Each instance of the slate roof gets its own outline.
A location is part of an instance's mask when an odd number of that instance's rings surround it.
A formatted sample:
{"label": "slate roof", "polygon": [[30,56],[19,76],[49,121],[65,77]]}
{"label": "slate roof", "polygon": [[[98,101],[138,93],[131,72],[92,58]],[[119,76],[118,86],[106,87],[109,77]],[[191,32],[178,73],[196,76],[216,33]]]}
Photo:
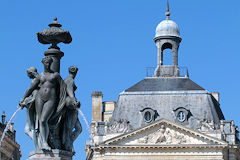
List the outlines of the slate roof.
{"label": "slate roof", "polygon": [[[146,124],[143,116],[138,113],[145,108],[150,108],[158,113],[159,117],[157,118],[162,118],[170,120],[170,121],[179,123],[173,113],[177,108],[182,107],[190,111],[192,116],[185,125],[189,128],[196,130],[199,126],[199,121],[202,120],[207,119],[214,122],[216,125],[220,124],[220,120],[224,120],[224,116],[222,112],[219,104],[216,100],[212,95],[212,94],[191,80],[187,77],[147,77],[126,90],[120,94],[115,108],[111,119],[110,124],[121,121],[123,119],[128,121],[130,126],[134,129],[138,128]],[[168,92],[168,95],[163,93]]]}
{"label": "slate roof", "polygon": [[132,92],[147,91],[178,91],[197,90],[205,90],[205,89],[198,85],[188,78],[178,77],[174,78],[176,77],[166,78],[167,77],[161,78],[156,78],[150,77],[152,78],[146,78],[134,85],[126,90],[124,91],[128,92]]}

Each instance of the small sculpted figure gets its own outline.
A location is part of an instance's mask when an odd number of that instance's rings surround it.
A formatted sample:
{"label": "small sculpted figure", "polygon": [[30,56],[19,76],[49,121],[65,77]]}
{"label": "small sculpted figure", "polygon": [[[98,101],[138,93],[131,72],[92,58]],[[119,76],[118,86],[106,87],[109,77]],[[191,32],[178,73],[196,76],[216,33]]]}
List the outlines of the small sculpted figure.
{"label": "small sculpted figure", "polygon": [[50,67],[52,62],[53,62],[52,58],[47,56],[42,59],[42,62],[44,66],[44,72],[37,76],[34,80],[34,81],[28,90],[27,90],[20,103],[24,101],[28,97],[39,87],[39,89],[35,97],[35,106],[37,117],[38,118],[36,124],[35,128],[37,129],[39,133],[38,140],[39,148],[43,150],[50,150],[51,148],[48,143],[49,133],[49,127],[48,122],[53,113],[58,107],[62,108],[63,103],[64,99],[64,94],[61,93],[63,83],[61,82],[63,81],[59,73],[51,71]]}
{"label": "small sculpted figure", "polygon": [[75,92],[77,88],[74,82],[74,78],[75,78],[78,71],[78,68],[75,66],[70,66],[69,69],[69,75],[64,81],[67,86],[67,90],[66,105],[66,112],[64,116],[64,120],[63,138],[62,142],[64,146],[64,149],[70,151],[74,152],[73,147],[73,143],[81,132],[82,132],[82,128],[80,122],[78,118],[78,110],[80,107],[80,102],[76,99],[75,94]]}
{"label": "small sculpted figure", "polygon": [[[26,95],[28,91],[27,90],[23,97],[27,97],[27,98],[21,100],[20,102],[20,106],[22,107],[26,107],[27,111],[27,122],[25,126],[24,132],[34,141],[35,148],[38,148],[37,137],[35,127],[36,119],[37,119],[36,115],[35,104],[35,97],[38,91],[39,87],[37,87],[28,98]],[[31,84],[35,83],[35,81],[38,75],[39,75],[36,68],[35,67],[31,67],[27,69],[27,76],[32,80]]]}
{"label": "small sculpted figure", "polygon": [[163,125],[161,125],[160,128],[157,133],[159,134],[155,136],[157,136],[156,142],[154,143],[159,143],[166,142],[166,135],[165,137],[166,127]]}

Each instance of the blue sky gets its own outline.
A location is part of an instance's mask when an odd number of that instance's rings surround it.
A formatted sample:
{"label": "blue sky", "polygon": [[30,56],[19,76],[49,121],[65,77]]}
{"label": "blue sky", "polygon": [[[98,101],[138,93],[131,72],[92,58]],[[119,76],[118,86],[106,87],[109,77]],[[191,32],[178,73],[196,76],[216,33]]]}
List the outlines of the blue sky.
{"label": "blue sky", "polygon": [[[0,32],[0,72],[1,76],[0,83],[0,112],[5,111],[8,119],[15,110],[26,89],[30,86],[30,81],[26,75],[26,69],[31,66],[37,67],[39,72],[43,71],[41,60],[48,45],[40,44],[37,40],[36,32],[43,31],[56,15],[64,30],[69,30],[74,40],[69,45],[63,44],[58,45],[65,54],[61,61],[61,74],[64,79],[68,76],[67,67],[75,64],[80,69],[75,81],[78,88],[76,95],[81,102],[81,108],[90,124],[91,116],[91,91],[102,91],[104,95],[103,101],[117,100],[119,93],[133,85],[146,76],[145,67],[155,67],[157,60],[157,53],[153,39],[157,24],[165,18],[166,0],[84,0],[67,1],[59,0],[48,0],[37,1],[27,0],[21,1],[9,0],[0,2],[0,17],[1,21]],[[221,107],[226,119],[234,120],[236,125],[240,125],[240,108],[238,100],[240,99],[240,74],[239,67],[240,53],[239,49],[240,19],[240,0],[196,0],[192,1],[186,0],[170,0],[171,19],[175,21],[180,27],[182,42],[179,51],[179,66],[188,66],[190,79],[209,91],[219,91]],[[32,141],[24,133],[26,118],[25,109],[18,114],[14,120],[17,133],[17,142],[21,145],[22,159],[27,159],[28,153],[34,149]],[[83,127],[83,132],[76,141],[75,145],[76,155],[74,159],[84,159],[85,155],[84,150],[85,141],[89,138],[83,119],[79,117]]]}

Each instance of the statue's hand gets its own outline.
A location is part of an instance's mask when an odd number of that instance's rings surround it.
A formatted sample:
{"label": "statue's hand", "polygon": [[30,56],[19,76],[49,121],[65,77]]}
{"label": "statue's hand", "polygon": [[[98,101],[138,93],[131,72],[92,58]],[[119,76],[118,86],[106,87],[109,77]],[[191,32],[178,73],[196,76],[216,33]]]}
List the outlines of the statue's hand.
{"label": "statue's hand", "polygon": [[23,102],[26,100],[22,99],[21,99],[19,103],[19,105],[23,110],[24,106],[25,106],[27,105]]}
{"label": "statue's hand", "polygon": [[20,101],[20,103],[22,103],[26,100],[22,98]]}
{"label": "statue's hand", "polygon": [[80,108],[80,103],[75,97],[75,100],[73,102],[74,109],[76,109]]}
{"label": "statue's hand", "polygon": [[77,109],[80,108],[81,104],[80,101],[76,101],[76,105]]}

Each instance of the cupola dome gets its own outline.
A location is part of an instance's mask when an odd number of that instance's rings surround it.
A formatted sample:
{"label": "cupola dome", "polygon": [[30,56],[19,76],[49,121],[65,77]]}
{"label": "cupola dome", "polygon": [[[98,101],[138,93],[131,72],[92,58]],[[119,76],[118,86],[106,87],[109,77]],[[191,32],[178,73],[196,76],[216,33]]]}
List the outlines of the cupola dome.
{"label": "cupola dome", "polygon": [[168,20],[163,20],[163,21],[159,23],[156,29],[156,31],[155,38],[160,37],[170,36],[179,37],[180,39],[180,33],[178,25],[173,21],[171,20],[166,19]]}

